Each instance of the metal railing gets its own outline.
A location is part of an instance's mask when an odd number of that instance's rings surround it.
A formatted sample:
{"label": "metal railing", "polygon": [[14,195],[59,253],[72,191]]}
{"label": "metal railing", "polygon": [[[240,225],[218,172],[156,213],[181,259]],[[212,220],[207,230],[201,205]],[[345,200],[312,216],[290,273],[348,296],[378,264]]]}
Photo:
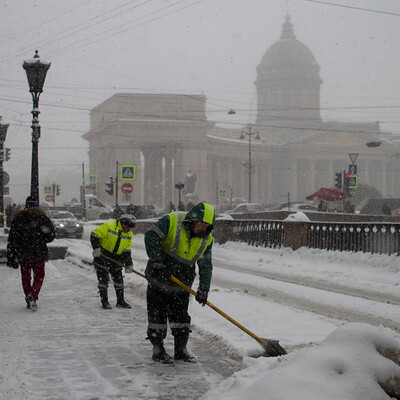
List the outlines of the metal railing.
{"label": "metal railing", "polygon": [[[307,237],[302,240],[304,246],[311,248],[331,250],[334,251],[343,251],[364,252],[393,255],[391,254],[400,255],[400,224],[387,222],[385,223],[357,223],[335,222],[303,222],[301,224],[306,226],[306,233]],[[285,245],[285,234],[284,225],[292,222],[286,222],[274,220],[235,220],[230,222],[230,232],[225,239],[232,241],[245,242],[250,245],[255,246],[271,247],[272,248],[281,247]],[[290,234],[305,236],[304,229]]]}
{"label": "metal railing", "polygon": [[242,242],[246,242],[250,245],[255,246],[272,247],[274,248],[283,246],[284,242],[284,234],[283,223],[282,221],[250,220],[236,220],[238,221],[233,221],[232,234],[229,240]]}
{"label": "metal railing", "polygon": [[315,222],[308,223],[307,232],[307,241],[308,247],[331,250],[378,253],[391,255],[392,254],[400,255],[400,224],[396,223],[332,223]]}

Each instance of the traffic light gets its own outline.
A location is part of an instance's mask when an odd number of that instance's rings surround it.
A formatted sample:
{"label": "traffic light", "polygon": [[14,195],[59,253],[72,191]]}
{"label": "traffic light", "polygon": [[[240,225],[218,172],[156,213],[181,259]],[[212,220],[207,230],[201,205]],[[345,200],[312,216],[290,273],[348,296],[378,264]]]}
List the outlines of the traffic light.
{"label": "traffic light", "polygon": [[10,159],[11,155],[11,149],[9,148],[5,148],[5,161],[8,161]]}
{"label": "traffic light", "polygon": [[109,182],[106,182],[106,186],[107,188],[105,189],[106,191],[109,195],[113,195],[114,191],[113,177],[110,176],[109,178]]}
{"label": "traffic light", "polygon": [[342,173],[336,173],[335,176],[336,176],[335,180],[336,184],[335,182],[335,187],[339,189],[342,189]]}
{"label": "traffic light", "polygon": [[349,186],[350,174],[348,173],[346,173],[344,177],[344,185],[343,189],[345,193],[349,193],[350,191]]}
{"label": "traffic light", "polygon": [[60,185],[56,185],[56,194],[58,197],[61,193],[61,190]]}

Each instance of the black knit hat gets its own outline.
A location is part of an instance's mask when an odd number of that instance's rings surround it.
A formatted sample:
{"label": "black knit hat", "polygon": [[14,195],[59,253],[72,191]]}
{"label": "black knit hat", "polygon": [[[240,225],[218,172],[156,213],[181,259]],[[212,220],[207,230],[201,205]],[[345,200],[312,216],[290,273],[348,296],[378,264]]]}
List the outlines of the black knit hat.
{"label": "black knit hat", "polygon": [[33,198],[33,197],[29,196],[26,198],[25,207],[26,208],[31,208],[38,207],[37,201]]}

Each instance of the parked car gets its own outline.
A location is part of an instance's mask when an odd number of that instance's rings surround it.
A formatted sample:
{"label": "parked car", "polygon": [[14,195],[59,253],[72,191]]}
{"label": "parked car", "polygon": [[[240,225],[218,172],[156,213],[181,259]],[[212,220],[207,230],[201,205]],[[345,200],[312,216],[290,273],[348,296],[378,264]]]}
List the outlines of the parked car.
{"label": "parked car", "polygon": [[393,215],[393,210],[400,209],[400,198],[367,198],[360,203],[355,209],[355,214],[380,215]]}
{"label": "parked car", "polygon": [[83,234],[83,225],[72,213],[65,211],[49,211],[49,216],[55,228],[56,238],[69,237],[74,237],[78,239],[82,238]]}
{"label": "parked car", "polygon": [[225,213],[229,214],[242,213],[249,213],[254,212],[265,211],[263,206],[261,204],[257,203],[243,203],[238,205],[232,209],[225,212]]}
{"label": "parked car", "polygon": [[[154,205],[135,205],[134,203],[133,210],[133,215],[138,219],[156,218],[161,216],[162,212],[157,210]],[[126,214],[129,204],[118,204],[124,214],[125,212]],[[111,211],[110,216],[111,214],[111,218],[114,218],[114,207]]]}
{"label": "parked car", "polygon": [[301,212],[318,212],[318,207],[315,206],[310,204],[303,204],[299,203],[301,204],[294,204],[289,207],[282,208],[281,211]]}
{"label": "parked car", "polygon": [[291,209],[293,205],[298,204],[302,204],[302,202],[296,201],[292,201],[289,203],[287,202],[278,204],[270,207],[267,207],[268,211],[280,211],[289,207],[290,205]]}

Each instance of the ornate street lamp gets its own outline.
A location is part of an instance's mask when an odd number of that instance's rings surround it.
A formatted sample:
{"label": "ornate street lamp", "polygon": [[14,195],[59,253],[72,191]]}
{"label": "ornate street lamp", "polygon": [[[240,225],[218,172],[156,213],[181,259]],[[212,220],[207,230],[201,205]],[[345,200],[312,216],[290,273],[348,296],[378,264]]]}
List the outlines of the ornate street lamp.
{"label": "ornate street lamp", "polygon": [[252,143],[251,139],[254,134],[255,136],[256,134],[255,139],[259,140],[260,138],[259,133],[258,131],[254,132],[252,132],[252,127],[248,127],[248,132],[244,131],[241,131],[241,134],[240,139],[244,139],[246,137],[243,135],[247,135],[249,140],[249,145],[248,166],[247,164],[248,172],[248,202],[251,203],[252,201],[252,158],[251,147]]}
{"label": "ornate street lamp", "polygon": [[4,203],[3,196],[4,192],[3,187],[3,173],[4,151],[4,144],[6,137],[9,124],[3,124],[1,121],[2,117],[0,115],[0,211],[2,215],[0,219],[0,226],[4,228]]}
{"label": "ornate street lamp", "polygon": [[25,69],[29,86],[29,90],[32,96],[33,104],[33,109],[31,112],[33,116],[32,125],[32,156],[31,179],[31,188],[30,195],[36,202],[39,206],[39,176],[38,153],[38,144],[40,136],[40,126],[38,117],[40,112],[39,109],[39,97],[42,92],[47,72],[51,65],[49,62],[41,62],[37,49],[34,56],[34,57],[28,60],[24,60],[23,67]]}

